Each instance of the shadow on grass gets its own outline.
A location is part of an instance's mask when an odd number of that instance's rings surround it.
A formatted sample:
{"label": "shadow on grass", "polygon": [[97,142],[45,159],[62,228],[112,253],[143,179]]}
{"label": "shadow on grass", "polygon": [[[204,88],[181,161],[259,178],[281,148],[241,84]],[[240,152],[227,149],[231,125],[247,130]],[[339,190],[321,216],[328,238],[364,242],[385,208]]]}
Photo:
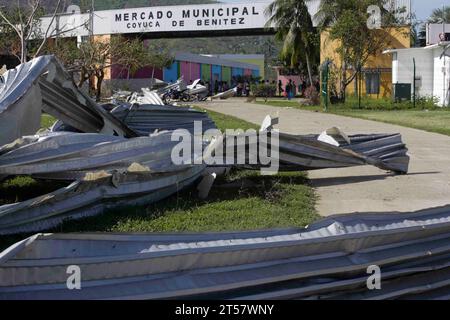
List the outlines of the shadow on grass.
{"label": "shadow on grass", "polygon": [[[275,176],[261,176],[259,172],[245,171],[234,171],[225,177],[219,178],[214,185],[208,198],[204,200],[198,198],[196,187],[190,187],[166,199],[150,205],[110,210],[101,215],[63,223],[58,227],[47,232],[55,233],[64,232],[104,232],[117,231],[118,226],[126,224],[126,232],[156,231],[160,232],[177,230],[171,230],[171,226],[176,225],[175,229],[187,224],[186,228],[200,229],[204,231],[247,229],[257,229],[266,222],[257,220],[272,219],[267,213],[259,215],[263,210],[274,211],[269,214],[277,217],[273,223],[277,224],[281,222],[282,226],[288,226],[295,216],[293,212],[298,205],[297,200],[305,204],[305,208],[298,208],[298,214],[304,216],[305,221],[298,219],[300,224],[304,222],[309,223],[311,219],[315,218],[313,192],[304,173],[281,173]],[[242,223],[246,225],[244,229],[232,222],[227,227],[226,223],[220,226],[221,212],[226,212],[224,220],[246,219],[233,211],[244,211],[252,217]],[[0,251],[12,244],[35,233],[22,235],[6,236],[0,238]],[[38,187],[47,185],[41,182],[36,182],[26,194],[32,196]],[[167,219],[166,225],[159,226],[148,225],[160,218]],[[11,197],[16,192],[20,191],[24,186],[9,189],[8,193]],[[282,209],[286,206],[290,207],[284,221],[281,215]],[[188,221],[183,221],[184,217],[190,214],[194,216]],[[217,221],[201,221],[206,219],[213,220],[217,217]],[[197,216],[193,215],[193,212],[202,212]],[[212,225],[213,230],[207,229]],[[230,209],[230,205],[237,207]],[[22,193],[21,198],[26,197]],[[285,198],[293,198],[285,201]],[[50,188],[49,192],[55,189]],[[172,217],[167,218],[171,213]]]}

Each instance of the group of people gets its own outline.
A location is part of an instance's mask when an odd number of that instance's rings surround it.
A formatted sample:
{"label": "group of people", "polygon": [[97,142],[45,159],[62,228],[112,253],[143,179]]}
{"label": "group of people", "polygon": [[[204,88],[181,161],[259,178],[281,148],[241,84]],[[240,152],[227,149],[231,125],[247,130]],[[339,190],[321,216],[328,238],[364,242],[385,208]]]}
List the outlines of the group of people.
{"label": "group of people", "polygon": [[237,88],[237,95],[240,96],[249,96],[251,91],[250,86],[250,82],[248,81],[236,83],[232,83],[231,87],[227,81],[221,81],[215,80],[214,82],[210,83],[209,81],[205,83],[205,85],[208,89],[209,95],[216,95],[220,93],[225,92],[235,87]]}
{"label": "group of people", "polygon": [[[274,79],[271,83],[269,80],[263,80],[259,82],[254,82],[261,84],[270,85],[278,89],[278,97],[284,97],[290,100],[297,96],[305,96],[305,91],[310,85],[309,80],[303,76],[300,80],[298,84],[294,80],[290,79],[286,84],[283,84],[282,80],[278,80],[278,85]],[[236,87],[237,92],[237,96],[242,96],[249,97],[251,93],[251,82],[247,80],[240,82],[235,81],[237,80],[232,81],[231,85],[226,81],[220,81],[216,79],[214,82],[204,82],[204,84],[207,88],[210,96],[215,95],[220,93],[228,91],[232,88]],[[318,91],[320,91],[320,83],[318,79],[315,80],[313,84]]]}
{"label": "group of people", "polygon": [[[299,95],[303,97],[305,94],[306,89],[310,86],[310,82],[305,77],[301,77],[299,82],[297,86],[296,82],[291,79],[287,82],[285,86],[283,88],[283,84],[282,80],[279,80],[278,85],[278,94],[280,97],[283,96],[289,100],[290,100]],[[320,83],[318,79],[316,79],[313,84],[317,91],[320,91]]]}
{"label": "group of people", "polygon": [[212,83],[211,84],[208,80],[205,84],[206,88],[207,87],[209,94],[210,95],[217,95],[218,93],[225,92],[231,89],[231,88],[228,82],[226,81],[220,81],[216,80]]}

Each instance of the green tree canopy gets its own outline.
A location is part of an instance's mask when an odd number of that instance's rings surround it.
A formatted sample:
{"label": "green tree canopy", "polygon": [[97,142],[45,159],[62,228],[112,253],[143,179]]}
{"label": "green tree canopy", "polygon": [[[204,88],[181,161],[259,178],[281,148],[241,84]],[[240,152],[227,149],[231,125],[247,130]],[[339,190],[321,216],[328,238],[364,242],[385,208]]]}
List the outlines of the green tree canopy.
{"label": "green tree canopy", "polygon": [[[400,22],[397,15],[405,9],[386,10],[387,0],[322,0],[319,10],[315,17],[319,21],[319,25],[322,31],[328,32],[330,40],[336,41],[337,45],[336,52],[340,58],[339,86],[339,94],[341,99],[345,99],[345,92],[347,87],[354,79],[361,68],[365,66],[370,57],[377,56],[391,44],[391,32],[395,29],[400,32],[398,28]],[[382,28],[372,28],[368,22],[370,17],[368,8],[372,5],[378,6],[382,15],[381,18]]]}
{"label": "green tree canopy", "polygon": [[447,6],[443,8],[438,8],[434,9],[431,15],[428,20],[429,23],[450,23],[450,6]]}
{"label": "green tree canopy", "polygon": [[267,9],[266,13],[270,18],[267,24],[267,28],[275,27],[277,31],[276,38],[284,43],[280,55],[281,60],[289,63],[290,67],[297,68],[302,62],[306,62],[310,83],[313,84],[312,75],[313,65],[318,66],[319,48],[319,36],[313,26],[312,18],[308,10],[307,2],[310,0],[275,0]]}

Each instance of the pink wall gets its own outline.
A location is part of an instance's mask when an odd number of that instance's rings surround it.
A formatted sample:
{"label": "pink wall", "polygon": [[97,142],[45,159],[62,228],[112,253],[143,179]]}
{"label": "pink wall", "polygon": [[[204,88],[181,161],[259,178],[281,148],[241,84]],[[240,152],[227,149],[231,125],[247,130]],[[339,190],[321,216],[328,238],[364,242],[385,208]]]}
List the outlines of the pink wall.
{"label": "pink wall", "polygon": [[201,77],[200,72],[200,64],[182,61],[180,63],[180,76],[183,76],[185,82],[189,84],[191,82],[189,81],[194,81],[200,78]]}
{"label": "pink wall", "polygon": [[[128,73],[127,69],[119,65],[113,65],[111,68],[111,78],[114,79],[128,79]],[[150,67],[145,67],[137,71],[134,75],[130,75],[130,79],[148,79],[152,77],[153,69],[153,67],[148,66]],[[163,76],[163,71],[164,70],[155,68],[154,73],[154,77],[162,80]]]}
{"label": "pink wall", "polygon": [[244,69],[244,76],[252,76],[253,73],[251,69]]}
{"label": "pink wall", "polygon": [[201,65],[198,63],[191,63],[191,79],[189,79],[194,81],[198,79],[201,79]]}
{"label": "pink wall", "polygon": [[190,70],[190,62],[180,61],[180,77],[184,77],[183,78],[186,83],[189,83],[190,80],[193,80],[191,79]]}
{"label": "pink wall", "polygon": [[301,77],[299,76],[285,76],[279,75],[278,78],[277,83],[278,85],[278,80],[281,80],[283,84],[283,91],[285,87],[288,84],[289,80],[292,80],[296,85],[298,89],[298,84],[300,83]]}

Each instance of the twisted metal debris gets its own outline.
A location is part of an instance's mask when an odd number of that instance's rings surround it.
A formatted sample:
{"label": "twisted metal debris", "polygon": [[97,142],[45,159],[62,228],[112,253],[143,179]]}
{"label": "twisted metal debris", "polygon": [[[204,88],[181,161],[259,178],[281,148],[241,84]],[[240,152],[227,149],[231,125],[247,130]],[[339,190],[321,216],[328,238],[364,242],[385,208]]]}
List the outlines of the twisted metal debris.
{"label": "twisted metal debris", "polygon": [[0,234],[12,234],[47,230],[66,220],[84,217],[102,213],[108,209],[150,203],[165,198],[191,184],[199,178],[206,167],[205,165],[190,166],[174,165],[171,160],[171,154],[176,142],[171,141],[171,132],[162,132],[151,136],[129,139],[105,135],[69,133],[49,134],[42,137],[38,136],[28,139],[17,149],[14,145],[7,149],[3,149],[0,164],[0,175],[30,175],[36,178],[69,181],[77,181],[67,187],[43,196],[16,204],[0,206]]}
{"label": "twisted metal debris", "polygon": [[215,124],[207,113],[186,107],[147,105],[145,104],[141,105],[121,105],[112,110],[112,114],[140,135],[147,135],[157,130],[167,130],[172,131],[180,129],[184,129],[194,133],[195,122],[202,124],[203,132],[207,130],[216,128]]}
{"label": "twisted metal debris", "polygon": [[71,77],[54,56],[42,56],[24,64],[19,65],[16,69],[10,70],[4,74],[5,84],[0,89],[0,118],[1,124],[0,146],[28,134],[34,134],[39,128],[41,110],[57,118],[66,124],[82,132],[91,133],[99,133],[132,137],[137,136],[134,132],[111,115],[98,105],[88,96],[81,91],[75,86]]}
{"label": "twisted metal debris", "polygon": [[215,99],[225,100],[230,98],[236,96],[237,92],[237,87],[230,89],[224,92],[218,94],[211,97],[211,100],[217,100]]}
{"label": "twisted metal debris", "polygon": [[0,207],[0,235],[26,233],[52,229],[65,221],[103,214],[105,210],[125,208],[132,206],[145,205],[161,200],[181,190],[195,182],[201,175],[206,166],[199,166],[183,168],[177,168],[177,171],[154,173],[138,165],[132,166],[126,171],[109,174],[86,174],[85,179],[76,181],[66,187],[40,197],[19,203]]}
{"label": "twisted metal debris", "polygon": [[[348,141],[342,141],[333,145],[328,142],[319,141],[324,135],[299,136],[280,133],[276,133],[280,171],[301,171],[372,165],[384,170],[404,174],[408,173],[409,161],[408,150],[403,142],[400,134],[357,135],[348,137]],[[258,169],[262,167],[259,149],[261,136],[265,139],[267,132],[263,131],[258,133],[252,132],[243,134],[227,135],[223,138],[223,149],[226,150],[228,144],[235,145],[238,151],[234,155],[233,160],[229,161],[229,155],[223,150],[224,158],[220,163],[244,169]],[[238,157],[245,157],[245,164],[240,164]],[[272,138],[269,142],[269,149],[273,143]],[[333,137],[329,136],[334,142]]]}
{"label": "twisted metal debris", "polygon": [[[175,145],[168,129],[190,127],[192,122],[188,119],[204,121],[206,127],[216,127],[206,113],[186,109],[177,113],[173,108],[127,105],[129,109],[116,109],[116,115],[123,118],[119,119],[93,101],[76,87],[59,62],[52,56],[43,56],[9,71],[5,76],[5,83],[0,89],[0,117],[2,134],[0,143],[1,171],[0,177],[27,175],[39,179],[73,181],[69,186],[40,197],[19,203],[0,206],[0,235],[47,230],[64,221],[99,214],[109,209],[140,204],[145,205],[162,199],[196,182],[202,175],[206,167],[202,164],[194,166],[174,165],[171,160],[171,152]],[[60,119],[49,133],[21,137],[25,134],[33,134],[38,130],[42,110]],[[11,131],[11,125],[19,129]],[[134,131],[131,127],[136,127],[140,132]],[[171,123],[170,116],[177,120]],[[141,115],[140,120],[135,117]]]}
{"label": "twisted metal debris", "polygon": [[[0,299],[196,299],[200,298],[233,299],[397,299],[417,297],[447,298],[450,285],[450,207],[403,214],[358,214],[332,217],[303,229],[207,234],[39,234],[18,243],[0,254]],[[66,290],[67,268],[70,264],[79,266],[82,273],[82,290]],[[383,289],[370,291],[367,287],[367,267],[376,264],[382,269]]]}
{"label": "twisted metal debris", "polygon": [[[39,179],[61,180],[73,182],[67,187],[47,195],[19,203],[0,206],[0,234],[42,231],[55,226],[63,221],[101,213],[108,209],[138,203],[147,204],[173,194],[181,188],[194,184],[202,175],[207,175],[205,162],[188,165],[175,165],[170,156],[177,142],[171,140],[173,130],[186,129],[191,135],[195,134],[195,122],[201,122],[202,133],[217,127],[206,113],[189,108],[169,106],[125,103],[119,104],[109,112],[94,102],[74,86],[69,76],[53,56],[44,56],[22,65],[5,75],[5,85],[0,88],[0,105],[5,112],[0,113],[0,123],[16,123],[21,130],[7,137],[6,142],[26,130],[24,125],[39,118],[42,109],[60,119],[50,133],[23,137],[10,144],[0,146],[0,177],[27,175]],[[319,136],[296,136],[279,134],[280,164],[282,170],[306,170],[366,165],[373,165],[383,169],[401,173],[407,173],[409,158],[400,135],[366,135],[347,137],[342,132],[330,130]],[[257,144],[261,135],[270,135],[275,120],[270,118],[260,133],[225,135],[225,149],[229,138],[239,141],[237,147],[246,149],[242,154],[246,159],[255,158],[257,162],[246,161],[244,166],[235,162],[224,166],[248,169],[258,169],[262,167],[262,160],[251,151],[252,143]],[[203,136],[201,150],[222,145]],[[214,179],[207,179],[203,185],[201,195],[206,195]],[[19,118],[8,118],[8,111],[18,113]],[[184,87],[181,80],[168,89]],[[203,155],[194,154],[195,158],[203,159]],[[31,132],[36,129],[33,125],[29,125]]]}

